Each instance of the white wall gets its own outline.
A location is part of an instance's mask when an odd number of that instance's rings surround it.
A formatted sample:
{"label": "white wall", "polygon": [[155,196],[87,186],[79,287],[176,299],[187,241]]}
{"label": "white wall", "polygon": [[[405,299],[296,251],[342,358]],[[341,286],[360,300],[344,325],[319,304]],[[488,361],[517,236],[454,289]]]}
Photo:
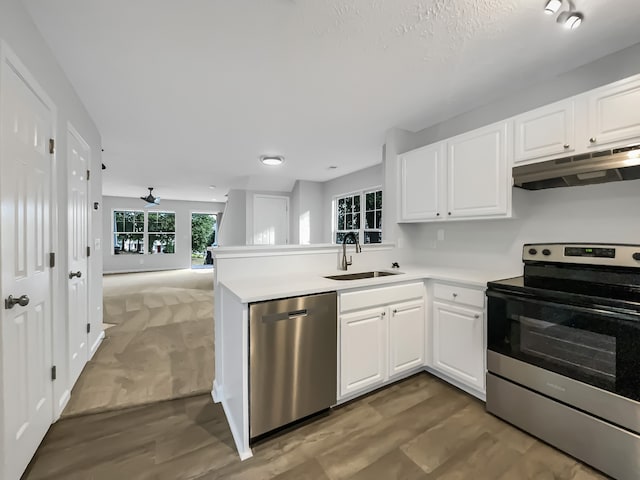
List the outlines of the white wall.
{"label": "white wall", "polygon": [[[57,108],[56,156],[57,177],[57,210],[54,217],[57,265],[54,271],[54,288],[53,363],[57,365],[58,378],[54,383],[54,396],[56,400],[55,413],[59,414],[70,389],[67,356],[66,321],[67,317],[66,286],[68,282],[67,253],[66,183],[67,125],[69,121],[91,147],[91,179],[89,188],[92,202],[101,200],[101,138],[97,128],[47,45],[37,30],[21,0],[1,0],[0,5],[0,36],[21,60],[55,104]],[[92,323],[101,323],[102,313],[102,256],[98,254],[89,258],[89,311]],[[92,244],[101,239],[101,211],[90,210],[90,218]],[[89,339],[89,344],[94,344],[97,337],[101,332],[96,328]]]}
{"label": "white wall", "polygon": [[324,184],[320,182],[298,180],[295,185],[291,193],[291,216],[290,220],[291,224],[291,244],[317,244],[325,242],[324,230],[325,232],[325,210],[330,207],[325,205],[324,194]]}
{"label": "white wall", "polygon": [[[343,176],[324,183],[323,200],[323,205],[325,205],[324,236],[324,242],[329,243],[333,242],[332,233],[333,212],[332,205],[334,197],[340,195],[380,186],[383,186],[383,204],[386,202],[389,196],[386,191],[386,186],[384,179],[383,165],[381,163]],[[390,193],[395,194],[396,190],[394,190]],[[380,157],[382,160],[382,152]]]}
{"label": "white wall", "polygon": [[[138,198],[116,197],[104,196],[103,201],[104,220],[103,225],[103,247],[104,269],[105,273],[182,269],[191,267],[191,213],[209,213],[216,214],[224,209],[224,203],[208,202],[195,202],[168,200],[162,200],[159,207],[145,208],[143,201]],[[114,210],[140,210],[164,212],[176,212],[176,245],[174,254],[113,254],[113,228],[112,219]]]}
{"label": "white wall", "polygon": [[[640,180],[617,183],[530,192],[514,188],[513,199],[514,219],[487,221],[466,221],[434,224],[398,225],[385,224],[385,228],[394,232],[398,246],[407,248],[416,262],[436,265],[469,266],[482,268],[503,267],[511,269],[520,267],[522,244],[532,242],[562,241],[640,243]],[[388,131],[385,161],[385,189],[398,192],[398,171],[397,154],[473,129],[635,74],[640,73],[640,43],[519,93],[416,133],[396,129]],[[384,215],[386,222],[395,221],[397,209],[395,192],[392,201],[387,194]],[[445,241],[437,241],[437,229],[443,230]]]}
{"label": "white wall", "polygon": [[246,241],[246,194],[245,190],[229,190],[222,220],[219,227],[217,243],[221,246],[231,246],[244,245]]}

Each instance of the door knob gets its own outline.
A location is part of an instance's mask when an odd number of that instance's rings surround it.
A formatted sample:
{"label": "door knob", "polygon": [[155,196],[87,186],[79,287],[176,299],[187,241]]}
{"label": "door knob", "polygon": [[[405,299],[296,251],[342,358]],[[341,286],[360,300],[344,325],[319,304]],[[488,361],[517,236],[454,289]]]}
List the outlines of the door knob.
{"label": "door knob", "polygon": [[18,298],[14,298],[12,295],[8,295],[10,296],[5,300],[5,309],[12,309],[15,305],[26,306],[28,305],[30,300],[28,296],[27,295],[23,295]]}
{"label": "door knob", "polygon": [[76,271],[78,272],[70,272],[69,275],[69,279],[73,279],[74,277],[81,278],[82,274],[81,271]]}

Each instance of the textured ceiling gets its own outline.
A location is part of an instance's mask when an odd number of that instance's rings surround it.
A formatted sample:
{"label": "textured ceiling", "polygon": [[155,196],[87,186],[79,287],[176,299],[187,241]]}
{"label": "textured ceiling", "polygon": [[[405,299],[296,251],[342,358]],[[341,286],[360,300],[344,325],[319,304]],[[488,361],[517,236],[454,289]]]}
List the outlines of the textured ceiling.
{"label": "textured ceiling", "polygon": [[[385,130],[395,126],[418,130],[640,41],[638,0],[574,0],[586,16],[582,28],[567,32],[543,13],[544,0],[186,0],[23,0],[97,124],[103,138],[105,171],[103,191],[106,195],[139,196],[152,184],[162,198],[221,201],[228,187],[288,190],[296,179],[324,181],[380,162]],[[284,154],[285,165],[270,169],[258,163],[259,154]]]}

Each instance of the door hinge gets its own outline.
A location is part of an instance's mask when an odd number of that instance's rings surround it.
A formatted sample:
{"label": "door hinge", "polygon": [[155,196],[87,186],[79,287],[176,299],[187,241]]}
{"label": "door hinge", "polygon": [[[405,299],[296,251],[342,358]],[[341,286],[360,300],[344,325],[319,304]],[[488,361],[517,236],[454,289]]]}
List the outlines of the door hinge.
{"label": "door hinge", "polygon": [[89,323],[87,323],[87,333],[90,333],[91,329],[91,324]]}
{"label": "door hinge", "polygon": [[86,178],[88,182],[90,179],[90,170],[87,170],[86,173]]}
{"label": "door hinge", "polygon": [[89,257],[90,257],[91,253],[91,249],[90,246],[87,246],[86,249],[86,256]]}
{"label": "door hinge", "polygon": [[54,381],[57,379],[57,368],[54,364],[51,369],[51,380]]}
{"label": "door hinge", "polygon": [[55,141],[54,139],[50,139],[49,142],[49,152],[50,154],[54,154],[55,152]]}
{"label": "door hinge", "polygon": [[53,252],[52,251],[49,255],[49,266],[50,268],[54,268],[55,266],[55,253]]}

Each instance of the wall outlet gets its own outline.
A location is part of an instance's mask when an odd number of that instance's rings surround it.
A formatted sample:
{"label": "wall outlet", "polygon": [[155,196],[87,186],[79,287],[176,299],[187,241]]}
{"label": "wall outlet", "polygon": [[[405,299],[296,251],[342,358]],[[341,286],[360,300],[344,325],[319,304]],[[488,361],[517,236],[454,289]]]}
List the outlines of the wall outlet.
{"label": "wall outlet", "polygon": [[444,229],[438,229],[437,232],[437,240],[440,241],[444,241],[445,239],[445,233]]}

